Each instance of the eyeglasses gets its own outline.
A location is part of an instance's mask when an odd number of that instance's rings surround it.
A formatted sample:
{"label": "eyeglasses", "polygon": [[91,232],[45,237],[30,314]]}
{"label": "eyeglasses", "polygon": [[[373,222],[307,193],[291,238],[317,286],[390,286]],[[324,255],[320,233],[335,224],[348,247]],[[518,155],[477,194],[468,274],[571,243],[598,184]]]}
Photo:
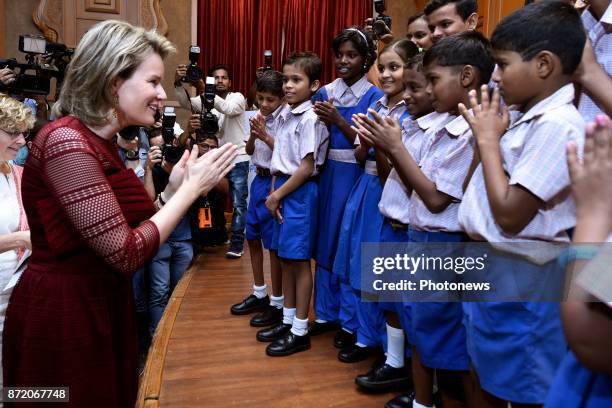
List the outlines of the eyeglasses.
{"label": "eyeglasses", "polygon": [[21,136],[23,136],[24,139],[27,139],[29,136],[30,131],[18,132],[9,132],[3,129],[0,129],[3,132],[9,135],[9,137],[13,139],[17,139]]}

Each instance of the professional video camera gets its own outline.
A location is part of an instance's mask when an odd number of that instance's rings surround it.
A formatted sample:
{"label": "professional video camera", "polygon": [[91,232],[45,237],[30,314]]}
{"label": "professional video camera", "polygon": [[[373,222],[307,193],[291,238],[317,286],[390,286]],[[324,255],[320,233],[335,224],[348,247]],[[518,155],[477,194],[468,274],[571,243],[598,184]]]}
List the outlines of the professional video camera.
{"label": "professional video camera", "polygon": [[264,53],[264,71],[267,71],[272,70],[272,50],[265,50]]}
{"label": "professional video camera", "polygon": [[187,65],[187,72],[185,76],[181,80],[182,82],[191,83],[198,81],[202,79],[203,75],[202,71],[198,65],[200,54],[200,46],[191,46],[189,52],[189,58],[190,62]]}
{"label": "professional video camera", "polygon": [[217,135],[218,131],[219,131],[218,118],[212,111],[214,107],[215,91],[215,79],[212,77],[207,77],[205,87],[204,93],[200,96],[202,108],[200,115],[201,128],[196,131],[196,138],[198,142],[203,138],[212,135]]}
{"label": "professional video camera", "polygon": [[168,162],[175,165],[180,159],[185,149],[184,147],[176,146],[174,142],[175,140],[174,127],[176,120],[176,115],[173,107],[165,107],[162,119],[162,135],[164,142],[161,148],[162,152],[162,157]]}
{"label": "professional video camera", "polygon": [[375,38],[380,38],[384,35],[390,33],[391,26],[392,24],[392,20],[390,16],[384,14],[385,10],[386,12],[385,0],[374,0],[374,6],[375,10],[378,15],[374,19],[372,26],[373,31]]}
{"label": "professional video camera", "polygon": [[[41,36],[27,35],[19,35],[19,50],[26,54],[26,59],[27,63],[19,63],[15,58],[7,59],[0,59],[0,68],[8,68],[16,72],[16,76],[15,81],[7,86],[7,90],[8,94],[25,96],[48,95],[51,89],[51,78],[56,78],[57,82],[56,91],[58,94],[64,77],[65,70],[74,51],[63,44],[47,42],[45,38]],[[36,56],[40,56],[44,63],[40,63],[36,61]]]}

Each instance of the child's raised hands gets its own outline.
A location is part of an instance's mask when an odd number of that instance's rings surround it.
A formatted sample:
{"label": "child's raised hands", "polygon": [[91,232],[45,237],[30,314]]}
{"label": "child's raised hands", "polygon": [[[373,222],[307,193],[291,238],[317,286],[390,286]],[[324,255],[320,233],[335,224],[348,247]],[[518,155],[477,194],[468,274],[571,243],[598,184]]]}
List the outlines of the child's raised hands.
{"label": "child's raised hands", "polygon": [[507,129],[509,124],[509,115],[507,107],[502,107],[500,101],[500,94],[498,89],[494,90],[492,97],[489,97],[489,92],[487,84],[481,87],[481,104],[478,103],[477,90],[470,91],[469,96],[471,113],[464,104],[460,103],[458,106],[459,111],[471,128],[478,145],[491,144],[497,145],[501,137]]}
{"label": "child's raised hands", "polygon": [[376,111],[369,109],[368,111],[372,118],[362,113],[352,116],[353,121],[356,125],[351,127],[358,133],[360,139],[386,153],[390,152],[395,148],[402,145],[402,132],[399,123],[394,119],[390,117],[382,117]]}
{"label": "child's raised hands", "polygon": [[340,125],[344,120],[340,114],[335,106],[333,105],[334,99],[332,98],[328,101],[319,101],[314,104],[314,111],[317,115],[321,121],[323,121],[327,125]]}
{"label": "child's raised hands", "polygon": [[570,141],[567,146],[567,156],[572,192],[576,205],[577,217],[587,216],[597,220],[601,223],[607,225],[607,231],[612,231],[612,122],[606,115],[598,115],[595,123],[587,124],[583,158],[582,164],[578,158],[576,142]]}

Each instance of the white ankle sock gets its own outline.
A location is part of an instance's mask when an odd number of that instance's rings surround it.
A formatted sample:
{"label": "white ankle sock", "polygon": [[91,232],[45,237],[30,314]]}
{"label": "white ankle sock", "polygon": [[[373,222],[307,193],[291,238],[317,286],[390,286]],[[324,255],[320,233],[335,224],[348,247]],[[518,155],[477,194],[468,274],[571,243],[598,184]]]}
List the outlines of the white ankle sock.
{"label": "white ankle sock", "polygon": [[386,363],[387,364],[395,368],[400,368],[404,366],[404,333],[402,329],[395,328],[387,324],[386,327],[388,343],[388,350],[387,354]]}
{"label": "white ankle sock", "polygon": [[413,400],[413,404],[412,407],[415,408],[435,408],[435,405],[429,406],[424,405],[419,403],[415,400]]}
{"label": "white ankle sock", "polygon": [[294,308],[287,308],[283,307],[283,324],[293,324],[294,319],[296,311],[296,309]]}
{"label": "white ankle sock", "polygon": [[299,336],[303,336],[307,334],[308,330],[308,318],[304,319],[300,319],[294,316],[291,331],[294,335]]}
{"label": "white ankle sock", "polygon": [[281,296],[277,297],[273,295],[271,295],[270,298],[270,305],[275,307],[279,309],[283,308],[283,306],[284,296]]}
{"label": "white ankle sock", "polygon": [[264,282],[264,285],[262,286],[253,285],[253,294],[259,299],[261,299],[267,296],[267,290],[266,292],[267,286]]}

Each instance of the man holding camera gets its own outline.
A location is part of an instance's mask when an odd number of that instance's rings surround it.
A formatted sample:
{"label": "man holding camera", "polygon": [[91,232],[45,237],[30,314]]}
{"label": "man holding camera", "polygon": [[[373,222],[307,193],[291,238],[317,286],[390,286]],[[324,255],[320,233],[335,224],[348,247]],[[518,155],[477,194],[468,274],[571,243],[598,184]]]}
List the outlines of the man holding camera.
{"label": "man holding camera", "polygon": [[[229,68],[224,65],[215,65],[209,71],[209,76],[214,78],[214,107],[213,112],[218,118],[219,131],[217,136],[221,146],[231,142],[239,148],[234,167],[227,176],[230,185],[230,189],[233,205],[232,232],[230,246],[226,254],[228,258],[238,258],[242,257],[245,230],[248,189],[247,183],[249,166],[249,157],[246,153],[245,146],[244,114],[246,107],[246,98],[239,92],[230,92],[231,86],[231,78]],[[201,78],[196,79],[188,74],[188,67],[184,65],[178,65],[175,76],[175,90],[177,98],[183,108],[189,109],[194,113],[202,112],[202,100],[201,95],[204,88],[204,83]],[[197,97],[190,98],[182,86],[182,82],[188,82],[196,87]]]}

